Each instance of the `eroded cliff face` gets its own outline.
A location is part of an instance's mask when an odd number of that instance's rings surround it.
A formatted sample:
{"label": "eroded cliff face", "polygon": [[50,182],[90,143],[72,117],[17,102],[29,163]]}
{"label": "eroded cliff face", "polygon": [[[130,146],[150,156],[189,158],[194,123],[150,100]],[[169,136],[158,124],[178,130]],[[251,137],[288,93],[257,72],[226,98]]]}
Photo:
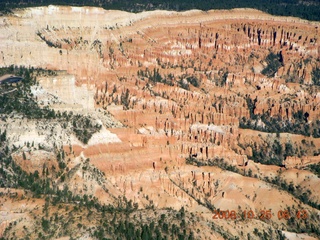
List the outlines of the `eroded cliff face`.
{"label": "eroded cliff face", "polygon": [[[63,148],[68,157],[65,182],[58,178],[55,187],[62,189],[66,182],[75,193],[97,196],[103,203],[113,203],[118,196],[125,196],[142,207],[153,205],[157,208],[185,208],[201,217],[201,223],[212,222],[212,209],[237,210],[252,210],[258,212],[262,209],[271,209],[274,214],[288,206],[297,209],[301,208],[296,196],[278,189],[269,183],[292,182],[294,187],[301,186],[301,190],[311,192],[310,199],[314,202],[320,202],[318,178],[311,172],[288,168],[302,168],[312,163],[319,163],[320,132],[318,120],[320,116],[320,95],[315,72],[320,69],[319,56],[319,23],[292,18],[275,17],[255,10],[245,9],[226,11],[190,11],[182,13],[159,11],[135,14],[91,8],[62,7],[51,6],[21,10],[0,18],[0,66],[20,65],[53,70],[66,70],[64,74],[52,77],[40,77],[39,82],[49,93],[57,96],[61,101],[54,105],[54,109],[93,111],[94,108],[109,112],[127,128],[102,129],[101,137],[96,137],[87,145],[72,141]],[[236,222],[222,220],[214,223],[234,236],[245,236],[253,232],[254,228],[263,229],[267,226],[274,231],[278,225],[286,226],[281,230],[296,231],[285,220],[274,217],[270,222],[256,221],[247,227],[247,219]],[[27,154],[27,161],[37,160],[33,163],[25,163],[21,153],[14,155],[15,161],[28,171],[35,167],[40,171],[43,164],[48,162],[37,149],[36,155]],[[312,206],[304,203],[302,207],[315,215],[320,212]],[[209,230],[195,236],[201,238],[213,236]],[[264,159],[277,160],[272,166],[264,165]],[[227,167],[239,169],[237,174],[222,170]],[[304,222],[300,225],[305,228],[308,223]],[[107,135],[111,140],[105,141]]]}

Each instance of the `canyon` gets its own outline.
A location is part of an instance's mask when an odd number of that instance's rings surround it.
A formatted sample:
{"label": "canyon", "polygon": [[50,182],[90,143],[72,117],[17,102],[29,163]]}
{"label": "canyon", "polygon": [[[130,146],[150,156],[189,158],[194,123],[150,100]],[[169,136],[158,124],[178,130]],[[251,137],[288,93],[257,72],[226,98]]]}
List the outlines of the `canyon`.
{"label": "canyon", "polygon": [[[51,178],[50,187],[63,191],[66,187],[75,195],[96,197],[101,204],[116,204],[120,196],[138,205],[137,210],[151,209],[160,213],[166,209],[179,211],[184,208],[188,217],[186,230],[194,233],[194,239],[261,239],[263,234],[273,239],[319,239],[320,209],[320,179],[310,166],[318,166],[320,162],[320,68],[319,23],[291,17],[277,17],[252,9],[214,10],[204,12],[197,10],[182,12],[160,11],[133,13],[89,7],[48,6],[16,10],[11,14],[0,16],[0,67],[21,66],[34,69],[42,69],[43,73],[35,75],[38,84],[32,87],[32,93],[41,107],[48,107],[56,112],[71,112],[88,117],[97,130],[86,143],[71,130],[73,125],[57,120],[28,119],[12,114],[8,121],[1,117],[0,130],[7,133],[7,144],[14,162],[25,172],[33,174],[37,171],[42,179]],[[0,188],[0,237],[36,237],[37,220],[44,216],[45,197],[33,198],[28,191],[8,186]],[[53,239],[65,237],[96,239],[84,228],[73,225],[69,234],[62,233],[59,227],[55,235],[43,235]],[[216,210],[237,212],[237,219],[213,219]],[[243,217],[243,213],[251,210],[258,216],[263,211],[271,211],[271,219]],[[92,230],[99,225],[98,221],[86,220],[82,223]],[[60,210],[66,216],[68,211],[50,205],[49,217]],[[288,219],[279,216],[284,210],[292,214]],[[307,211],[307,218],[301,219],[297,212]],[[61,160],[66,166],[58,171]],[[144,217],[148,218],[154,212],[147,212]]]}

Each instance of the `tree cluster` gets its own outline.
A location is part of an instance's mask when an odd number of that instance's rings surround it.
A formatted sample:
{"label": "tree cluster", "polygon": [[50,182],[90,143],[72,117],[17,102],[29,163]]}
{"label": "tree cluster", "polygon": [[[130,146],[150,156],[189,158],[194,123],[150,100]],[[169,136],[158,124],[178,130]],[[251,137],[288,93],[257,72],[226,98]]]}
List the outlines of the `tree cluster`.
{"label": "tree cluster", "polygon": [[155,10],[159,9],[163,10],[184,11],[192,9],[199,9],[205,11],[213,9],[253,8],[258,9],[275,15],[288,16],[294,16],[310,20],[318,21],[320,20],[319,7],[319,2],[315,1],[282,0],[258,1],[242,0],[216,1],[212,0],[206,1],[178,0],[165,1],[155,0],[130,0],[122,1],[118,0],[104,1],[100,0],[88,1],[85,2],[81,0],[45,0],[41,1],[27,0],[18,1],[12,0],[9,1],[5,0],[0,0],[1,14],[10,13],[10,9],[15,8],[42,6],[53,4],[58,5],[87,6],[91,6],[102,7],[109,10],[110,9],[122,10],[130,12],[139,12],[149,10]]}

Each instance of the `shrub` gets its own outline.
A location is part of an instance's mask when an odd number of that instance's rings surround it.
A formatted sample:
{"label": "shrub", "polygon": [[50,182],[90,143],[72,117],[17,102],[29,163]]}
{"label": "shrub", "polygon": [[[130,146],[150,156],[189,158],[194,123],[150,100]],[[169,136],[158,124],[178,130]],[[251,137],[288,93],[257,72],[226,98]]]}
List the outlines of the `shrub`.
{"label": "shrub", "polygon": [[270,52],[266,58],[265,61],[267,62],[267,66],[261,71],[261,73],[269,77],[273,77],[278,70],[281,66],[280,57],[280,55]]}

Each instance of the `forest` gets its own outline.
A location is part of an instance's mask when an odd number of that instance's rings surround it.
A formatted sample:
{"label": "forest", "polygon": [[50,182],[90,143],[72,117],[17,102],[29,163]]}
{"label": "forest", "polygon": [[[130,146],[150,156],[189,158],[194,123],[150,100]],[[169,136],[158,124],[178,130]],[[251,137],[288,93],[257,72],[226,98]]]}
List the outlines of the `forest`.
{"label": "forest", "polygon": [[295,0],[268,0],[270,1],[262,0],[258,1],[244,0],[236,0],[220,1],[210,0],[206,1],[178,0],[165,1],[155,0],[132,0],[128,1],[112,0],[108,1],[98,0],[89,1],[79,0],[43,0],[39,1],[31,0],[0,0],[0,13],[7,13],[11,11],[11,9],[18,8],[54,5],[88,6],[92,6],[101,7],[105,9],[114,9],[132,12],[138,12],[152,10],[165,10],[184,11],[192,9],[199,9],[205,11],[213,9],[253,8],[275,15],[286,16],[294,16],[309,20],[316,21],[320,21],[320,2],[317,0],[303,1]]}

